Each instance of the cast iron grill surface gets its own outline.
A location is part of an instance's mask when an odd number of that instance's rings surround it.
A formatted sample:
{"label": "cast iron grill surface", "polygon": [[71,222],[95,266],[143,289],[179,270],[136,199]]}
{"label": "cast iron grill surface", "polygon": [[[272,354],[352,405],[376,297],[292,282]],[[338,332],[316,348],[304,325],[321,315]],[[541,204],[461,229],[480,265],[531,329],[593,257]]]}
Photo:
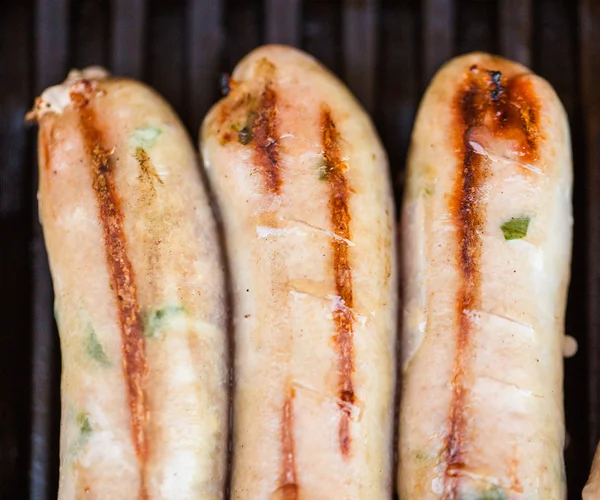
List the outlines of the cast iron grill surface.
{"label": "cast iron grill surface", "polygon": [[0,0],[0,283],[1,287],[0,366],[0,499],[56,499],[58,466],[60,354],[52,309],[52,287],[36,208],[36,131],[23,125],[24,115],[42,89],[63,80],[69,68],[103,64],[115,74],[139,78],[156,88],[175,107],[195,139],[200,121],[211,104],[219,98],[218,82],[220,73],[229,71],[244,54],[262,43],[277,42],[296,45],[316,56],[348,84],[372,115],[388,151],[398,201],[400,197],[406,153],[417,106],[428,81],[443,61],[457,54],[478,49],[497,53],[527,64],[555,87],[569,114],[572,133],[575,172],[574,201],[575,224],[572,276],[567,317],[567,332],[578,340],[580,350],[565,366],[566,420],[570,440],[565,451],[570,500],[579,498],[600,432],[600,125],[600,0],[304,0]]}

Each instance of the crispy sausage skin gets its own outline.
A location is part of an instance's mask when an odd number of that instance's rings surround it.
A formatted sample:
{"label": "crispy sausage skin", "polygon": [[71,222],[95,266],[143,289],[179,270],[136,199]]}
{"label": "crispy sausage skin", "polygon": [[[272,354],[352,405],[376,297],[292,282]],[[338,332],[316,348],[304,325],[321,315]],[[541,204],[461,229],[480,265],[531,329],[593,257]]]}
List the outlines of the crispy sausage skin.
{"label": "crispy sausage skin", "polygon": [[482,53],[474,53],[451,60],[437,73],[421,104],[413,133],[402,217],[402,236],[404,240],[402,378],[398,486],[401,499],[562,499],[565,495],[563,456],[564,426],[562,384],[563,325],[570,264],[572,221],[571,195],[572,173],[569,129],[564,109],[550,85],[521,65]]}
{"label": "crispy sausage skin", "polygon": [[227,430],[227,370],[223,271],[213,215],[203,186],[193,145],[173,111],[156,93],[138,82],[110,77],[98,67],[72,72],[63,84],[45,90],[31,114],[39,123],[39,209],[54,284],[56,317],[62,349],[62,403],[59,499],[218,499],[223,497]]}
{"label": "crispy sausage skin", "polygon": [[344,86],[310,56],[289,47],[266,46],[252,52],[238,64],[229,83],[230,94],[213,107],[204,122],[200,137],[204,163],[221,209],[232,275],[236,337],[234,417],[234,453],[232,493],[233,499],[384,499],[391,494],[391,452],[395,350],[395,318],[396,314],[393,209],[386,154],[368,117]]}

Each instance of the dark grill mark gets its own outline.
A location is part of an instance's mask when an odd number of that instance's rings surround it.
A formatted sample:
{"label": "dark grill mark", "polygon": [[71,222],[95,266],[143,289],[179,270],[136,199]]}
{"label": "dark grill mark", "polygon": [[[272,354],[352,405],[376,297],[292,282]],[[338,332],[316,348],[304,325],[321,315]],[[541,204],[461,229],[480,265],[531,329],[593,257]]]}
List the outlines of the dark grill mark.
{"label": "dark grill mark", "polygon": [[141,485],[139,499],[147,499],[144,472],[144,463],[148,452],[145,431],[147,406],[146,402],[145,383],[147,368],[142,323],[133,268],[127,254],[127,243],[123,228],[123,217],[113,175],[114,164],[102,133],[97,123],[92,101],[93,84],[84,80],[73,84],[70,95],[73,106],[79,113],[81,133],[92,163],[93,186],[99,209],[99,217],[102,224],[107,263],[118,312],[118,318],[121,331],[124,375],[126,380],[131,417],[132,435],[137,456],[140,462]]}
{"label": "dark grill mark", "polygon": [[492,89],[490,93],[491,100],[495,102],[498,101],[500,95],[502,91],[501,81],[502,73],[499,71],[489,71],[490,76]]}
{"label": "dark grill mark", "polygon": [[492,133],[494,140],[511,140],[521,160],[534,162],[537,158],[538,132],[536,127],[538,107],[534,100],[530,81],[517,75],[507,81],[499,71],[481,71],[476,65],[469,68],[464,85],[456,94],[454,106],[457,119],[456,129],[456,147],[460,152],[455,199],[451,201],[451,209],[458,226],[458,263],[462,280],[456,299],[458,326],[452,384],[452,396],[448,432],[442,458],[447,466],[445,477],[444,500],[456,500],[458,496],[458,483],[461,469],[466,467],[464,443],[467,425],[466,400],[468,389],[466,381],[473,329],[469,311],[477,309],[480,301],[482,236],[485,227],[487,204],[484,189],[490,166],[486,157],[475,152],[469,141],[469,132],[475,127],[483,127]]}
{"label": "dark grill mark", "polygon": [[283,410],[281,438],[282,440],[282,470],[281,485],[278,490],[281,494],[282,500],[296,500],[298,496],[298,490],[295,460],[295,451],[293,429],[294,428],[293,403],[295,396],[295,392],[293,388],[289,390],[284,403]]}
{"label": "dark grill mark", "polygon": [[252,140],[255,150],[254,157],[256,166],[262,174],[264,178],[267,191],[274,194],[279,194],[282,183],[280,171],[279,158],[280,154],[278,142],[279,138],[278,134],[277,111],[277,95],[269,83],[267,84],[261,96],[256,118],[252,127]]}
{"label": "dark grill mark", "polygon": [[343,455],[349,455],[351,446],[351,440],[349,427],[352,407],[355,403],[355,397],[352,380],[354,369],[353,338],[353,307],[352,270],[349,260],[347,240],[351,240],[349,198],[351,190],[345,174],[346,166],[342,160],[339,142],[339,135],[328,107],[324,105],[321,114],[322,140],[327,178],[330,190],[329,205],[332,231],[345,240],[332,237],[333,263],[336,292],[342,302],[334,309],[333,316],[336,331],[335,340],[338,350],[338,395],[341,412],[339,432],[340,449]]}

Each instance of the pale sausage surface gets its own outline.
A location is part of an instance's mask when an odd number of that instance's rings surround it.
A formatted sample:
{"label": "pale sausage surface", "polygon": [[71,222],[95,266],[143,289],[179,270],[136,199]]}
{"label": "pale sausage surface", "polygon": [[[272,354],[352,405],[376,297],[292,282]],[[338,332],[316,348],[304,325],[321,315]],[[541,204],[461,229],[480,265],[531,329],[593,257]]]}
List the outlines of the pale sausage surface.
{"label": "pale sausage surface", "polygon": [[213,108],[203,124],[201,146],[204,162],[222,214],[231,269],[235,315],[235,384],[232,495],[233,499],[385,499],[391,494],[391,455],[395,353],[396,286],[395,281],[393,210],[386,155],[368,117],[343,85],[311,57],[290,47],[268,46],[254,50],[233,71],[230,94]]}
{"label": "pale sausage surface", "polygon": [[412,138],[403,211],[402,231],[404,268],[401,416],[398,483],[400,498],[410,500],[433,499],[562,499],[565,495],[563,455],[564,427],[562,385],[564,311],[569,277],[572,223],[571,195],[572,175],[569,131],[565,111],[550,85],[521,65],[485,54],[476,53],[456,58],[444,66],[434,78],[421,104]]}
{"label": "pale sausage surface", "polygon": [[59,328],[62,357],[60,471],[59,499],[218,499],[223,497],[227,435],[227,373],[223,271],[214,220],[202,182],[193,146],[174,112],[155,92],[137,82],[109,77],[103,70],[91,68],[82,72],[74,71],[63,84],[44,91],[32,114],[39,121],[39,209],[54,284],[56,320]]}

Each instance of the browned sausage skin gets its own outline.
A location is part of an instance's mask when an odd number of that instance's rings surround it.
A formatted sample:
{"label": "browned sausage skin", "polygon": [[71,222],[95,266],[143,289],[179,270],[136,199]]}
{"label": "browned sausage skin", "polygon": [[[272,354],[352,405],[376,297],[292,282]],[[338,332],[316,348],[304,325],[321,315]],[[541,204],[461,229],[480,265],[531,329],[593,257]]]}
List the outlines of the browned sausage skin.
{"label": "browned sausage skin", "polygon": [[388,498],[391,488],[391,454],[395,332],[395,260],[393,256],[393,208],[385,154],[369,119],[341,83],[312,58],[292,48],[268,45],[249,54],[233,71],[229,95],[213,108],[203,124],[201,142],[204,163],[222,211],[232,273],[236,335],[236,391],[234,409],[234,452],[232,496],[237,499],[307,498],[328,500],[334,491],[337,498],[360,499]]}
{"label": "browned sausage skin", "polygon": [[564,498],[565,492],[562,452],[564,433],[562,398],[562,373],[563,325],[571,246],[571,166],[569,129],[564,111],[551,86],[522,66],[488,54],[474,53],[451,60],[437,73],[422,102],[413,134],[403,210],[402,234],[404,242],[403,382],[400,427],[399,491],[401,498],[422,499],[502,498]]}
{"label": "browned sausage skin", "polygon": [[63,363],[62,383],[61,450],[59,499],[100,499],[223,498],[227,428],[227,376],[223,272],[212,213],[199,174],[196,154],[181,124],[169,106],[149,88],[131,80],[112,78],[97,67],[71,73],[65,83],[45,90],[31,115],[39,121],[40,215],[53,278]]}

